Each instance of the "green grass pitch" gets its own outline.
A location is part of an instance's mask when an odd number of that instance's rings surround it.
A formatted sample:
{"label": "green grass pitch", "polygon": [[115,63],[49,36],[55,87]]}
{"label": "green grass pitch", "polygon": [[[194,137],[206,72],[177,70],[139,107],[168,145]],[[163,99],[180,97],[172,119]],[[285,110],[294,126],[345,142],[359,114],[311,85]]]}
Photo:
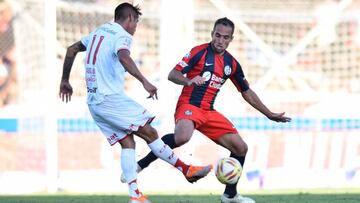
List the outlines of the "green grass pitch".
{"label": "green grass pitch", "polygon": [[[258,203],[360,203],[360,188],[356,189],[325,189],[321,190],[317,189],[313,190],[282,190],[270,191],[244,192],[243,194],[252,198]],[[27,195],[0,195],[0,202],[3,203],[127,203],[128,198],[127,195],[121,194],[81,194],[61,193],[52,195],[45,194]],[[149,193],[149,199],[154,203],[220,203],[220,193],[212,193],[212,192],[197,194],[174,194],[168,193],[159,195],[154,193]]]}

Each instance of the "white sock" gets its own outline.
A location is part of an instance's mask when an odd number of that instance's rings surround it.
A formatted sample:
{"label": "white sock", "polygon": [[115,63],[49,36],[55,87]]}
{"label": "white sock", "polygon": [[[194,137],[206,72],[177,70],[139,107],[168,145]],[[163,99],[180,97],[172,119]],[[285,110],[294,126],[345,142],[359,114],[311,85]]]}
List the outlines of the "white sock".
{"label": "white sock", "polygon": [[149,144],[148,145],[154,154],[158,157],[174,166],[178,159],[178,158],[171,148],[167,145],[159,138]]}
{"label": "white sock", "polygon": [[127,148],[121,150],[121,167],[128,184],[129,194],[132,197],[139,197],[140,191],[139,193],[137,182],[137,175],[136,168],[137,170],[136,156],[135,149]]}

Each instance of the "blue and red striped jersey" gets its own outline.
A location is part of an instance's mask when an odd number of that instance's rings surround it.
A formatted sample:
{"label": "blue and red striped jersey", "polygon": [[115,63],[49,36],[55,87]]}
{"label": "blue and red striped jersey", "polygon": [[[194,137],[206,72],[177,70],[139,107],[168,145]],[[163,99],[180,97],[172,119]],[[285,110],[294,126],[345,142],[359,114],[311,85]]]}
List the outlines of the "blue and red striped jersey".
{"label": "blue and red striped jersey", "polygon": [[178,101],[177,106],[185,103],[193,105],[206,110],[213,110],[216,97],[222,86],[226,81],[229,78],[240,92],[245,91],[249,89],[249,85],[246,79],[245,79],[243,71],[239,62],[227,51],[222,55],[215,53],[212,49],[210,43],[206,43],[192,48],[190,52],[184,56],[180,62],[176,65],[175,69],[186,75],[187,78],[191,79],[198,75],[206,78],[205,84],[198,86],[194,85],[190,86],[184,86]]}

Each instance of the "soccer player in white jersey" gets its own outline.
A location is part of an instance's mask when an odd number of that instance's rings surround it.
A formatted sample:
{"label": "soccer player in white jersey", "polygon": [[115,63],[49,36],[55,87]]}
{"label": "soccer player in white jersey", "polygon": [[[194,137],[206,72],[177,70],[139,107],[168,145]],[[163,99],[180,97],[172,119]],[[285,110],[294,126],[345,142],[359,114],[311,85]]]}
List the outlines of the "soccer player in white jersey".
{"label": "soccer player in white jersey", "polygon": [[159,137],[155,129],[150,124],[154,116],[143,107],[124,94],[124,78],[125,72],[128,72],[138,80],[149,94],[149,98],[157,98],[157,88],[146,79],[139,70],[130,55],[130,49],[132,42],[132,36],[136,30],[138,19],[141,14],[139,6],[134,6],[128,3],[122,3],[115,8],[114,22],[105,23],[77,42],[68,47],[64,61],[62,77],[60,87],[59,97],[66,102],[70,101],[73,91],[72,87],[69,82],[69,78],[73,62],[78,52],[86,51],[85,65],[87,92],[87,101],[90,112],[94,120],[102,132],[106,137],[111,146],[119,142],[122,148],[121,153],[121,167],[127,181],[129,190],[129,203],[150,203],[147,197],[140,192],[137,183],[137,175],[136,171],[137,167],[135,153],[135,143],[133,135],[137,135],[146,141],[148,145],[154,154],[163,160],[169,163],[182,172],[187,180],[192,183],[207,175],[212,168],[212,165],[204,166],[194,166],[183,163],[174,153]]}

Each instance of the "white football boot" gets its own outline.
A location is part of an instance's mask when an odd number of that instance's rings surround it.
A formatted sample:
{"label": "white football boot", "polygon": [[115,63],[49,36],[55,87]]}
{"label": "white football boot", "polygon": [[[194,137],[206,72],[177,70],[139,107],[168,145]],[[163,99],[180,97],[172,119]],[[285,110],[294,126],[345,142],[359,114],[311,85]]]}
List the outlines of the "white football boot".
{"label": "white football boot", "polygon": [[229,198],[224,195],[221,196],[221,203],[255,203],[255,201],[253,199],[246,197],[241,196],[240,194],[236,194],[233,198]]}

